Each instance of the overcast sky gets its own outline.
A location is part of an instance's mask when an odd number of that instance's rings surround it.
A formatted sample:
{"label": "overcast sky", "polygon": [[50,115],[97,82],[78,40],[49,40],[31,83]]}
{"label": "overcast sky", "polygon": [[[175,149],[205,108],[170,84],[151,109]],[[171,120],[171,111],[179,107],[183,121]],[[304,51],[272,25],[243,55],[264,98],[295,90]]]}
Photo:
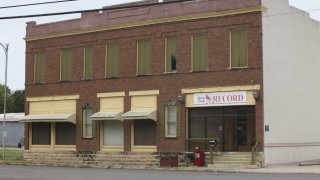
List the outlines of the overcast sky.
{"label": "overcast sky", "polygon": [[[9,57],[8,80],[8,87],[13,90],[24,89],[25,67],[25,44],[24,42],[26,22],[31,21],[37,21],[37,24],[62,20],[67,19],[80,17],[79,13],[78,15],[70,15],[46,17],[23,19],[0,20],[0,43],[9,43]],[[115,4],[119,4],[127,2],[133,2],[137,0],[79,0],[79,1],[55,4],[33,6],[7,9],[0,9],[0,17],[34,14],[68,11],[82,10],[100,8],[104,6]],[[320,0],[289,0],[291,5],[309,12],[312,18],[320,20]],[[46,2],[51,1],[58,1],[56,0],[10,0],[6,1],[0,1],[0,7],[30,3]],[[0,49],[0,84],[4,84],[4,53],[2,49]]]}

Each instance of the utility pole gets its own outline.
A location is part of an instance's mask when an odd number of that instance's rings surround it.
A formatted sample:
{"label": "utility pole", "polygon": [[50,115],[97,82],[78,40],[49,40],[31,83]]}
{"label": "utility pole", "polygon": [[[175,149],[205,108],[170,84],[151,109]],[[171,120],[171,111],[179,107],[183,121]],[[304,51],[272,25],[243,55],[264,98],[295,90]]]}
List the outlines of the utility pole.
{"label": "utility pole", "polygon": [[9,45],[8,43],[4,44],[0,43],[0,44],[3,49],[5,53],[5,79],[4,96],[4,105],[3,116],[2,133],[2,140],[3,150],[2,157],[3,155],[3,160],[5,160],[5,139],[7,134],[6,131],[5,127],[6,121],[6,110],[7,94],[7,73],[8,59],[8,55]]}

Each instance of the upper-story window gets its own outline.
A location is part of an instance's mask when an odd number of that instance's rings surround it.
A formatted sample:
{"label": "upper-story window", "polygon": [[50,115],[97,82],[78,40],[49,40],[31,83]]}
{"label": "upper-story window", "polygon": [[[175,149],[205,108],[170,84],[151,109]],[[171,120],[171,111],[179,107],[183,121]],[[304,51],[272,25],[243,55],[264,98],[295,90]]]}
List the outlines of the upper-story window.
{"label": "upper-story window", "polygon": [[204,71],[208,70],[208,38],[206,33],[203,33],[199,34],[194,34],[192,37],[192,71]]}
{"label": "upper-story window", "polygon": [[165,61],[165,72],[176,72],[177,68],[176,49],[176,37],[168,37],[167,39],[166,37],[165,56],[166,54]]}
{"label": "upper-story window", "polygon": [[84,79],[87,80],[92,79],[92,68],[93,52],[93,48],[91,46],[87,46],[85,47],[84,48]]}
{"label": "upper-story window", "polygon": [[105,74],[106,78],[111,78],[120,76],[119,75],[119,47],[118,43],[109,43],[111,44],[107,44],[106,49],[106,59]]}
{"label": "upper-story window", "polygon": [[60,61],[60,80],[63,81],[71,81],[72,79],[72,49],[70,48],[63,48],[62,50],[61,48]]}
{"label": "upper-story window", "polygon": [[150,75],[151,73],[151,52],[151,43],[150,39],[145,39],[147,40],[139,40],[137,43],[137,75]]}
{"label": "upper-story window", "polygon": [[245,30],[234,30],[232,31],[231,32],[231,38],[230,43],[231,49],[231,53],[230,57],[231,61],[231,68],[244,68],[248,66],[248,52],[247,35],[247,31]]}
{"label": "upper-story window", "polygon": [[37,52],[35,53],[34,68],[34,83],[44,83],[45,81],[45,52]]}

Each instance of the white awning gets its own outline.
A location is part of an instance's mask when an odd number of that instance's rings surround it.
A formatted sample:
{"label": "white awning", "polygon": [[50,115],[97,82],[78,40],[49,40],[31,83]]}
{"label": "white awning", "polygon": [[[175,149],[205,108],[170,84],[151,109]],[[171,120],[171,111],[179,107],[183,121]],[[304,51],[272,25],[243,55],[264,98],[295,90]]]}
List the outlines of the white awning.
{"label": "white awning", "polygon": [[132,110],[134,111],[130,111],[123,114],[121,118],[123,120],[131,120],[146,119],[150,119],[156,121],[157,121],[157,115],[156,110]]}
{"label": "white awning", "polygon": [[91,116],[92,120],[121,120],[121,115],[124,113],[122,112],[98,112],[96,113]]}
{"label": "white awning", "polygon": [[76,115],[75,113],[71,114],[69,113],[67,114],[34,114],[25,116],[21,118],[20,122],[70,122],[74,124],[76,124]]}

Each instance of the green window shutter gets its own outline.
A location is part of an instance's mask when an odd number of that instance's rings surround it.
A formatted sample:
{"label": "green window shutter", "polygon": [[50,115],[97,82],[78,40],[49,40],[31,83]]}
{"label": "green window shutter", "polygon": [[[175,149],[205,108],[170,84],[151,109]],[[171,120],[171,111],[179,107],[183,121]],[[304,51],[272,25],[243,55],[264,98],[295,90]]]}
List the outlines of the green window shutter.
{"label": "green window shutter", "polygon": [[159,118],[160,120],[158,121],[159,125],[159,136],[160,138],[164,138],[165,136],[165,125],[166,121],[165,118],[166,120],[165,116],[166,112],[165,114],[165,105],[161,105],[160,109],[159,110]]}
{"label": "green window shutter", "polygon": [[170,37],[166,39],[166,70],[164,71],[168,72],[172,72],[173,68],[172,70],[172,57],[176,57],[176,37]]}
{"label": "green window shutter", "polygon": [[208,41],[207,34],[202,34],[201,37],[201,46],[200,44],[201,50],[201,70],[207,70],[208,68]]}
{"label": "green window shutter", "polygon": [[193,35],[193,45],[192,43],[193,51],[193,62],[192,69],[193,71],[197,71],[200,70],[200,53],[201,55],[200,46],[200,39],[199,35]]}
{"label": "green window shutter", "polygon": [[95,138],[97,133],[97,123],[98,122],[94,121],[92,123],[92,129],[93,127],[92,132],[92,137]]}
{"label": "green window shutter", "polygon": [[193,35],[193,50],[192,48],[193,54],[193,71],[202,71],[207,70],[208,58],[208,43],[207,34],[195,34],[197,35]]}
{"label": "green window shutter", "polygon": [[247,31],[245,30],[234,30],[236,31],[231,31],[231,67],[245,67],[248,65],[247,56]]}
{"label": "green window shutter", "polygon": [[239,50],[240,48],[239,55],[240,55],[239,60],[240,67],[247,67],[248,65],[247,53],[248,49],[246,48],[248,48],[247,41],[247,34],[246,30],[242,30],[240,33],[239,43],[240,45]]}
{"label": "green window shutter", "polygon": [[34,81],[36,83],[41,83],[45,82],[45,53],[43,52],[37,52],[35,55],[35,65],[34,76],[35,74]]}
{"label": "green window shutter", "polygon": [[107,47],[107,56],[106,73],[106,77],[110,78],[111,77],[118,77],[119,71],[119,45],[115,43],[111,44],[108,44]]}
{"label": "green window shutter", "polygon": [[176,131],[176,137],[181,137],[181,132],[182,126],[181,128],[182,124],[181,121],[182,107],[182,103],[178,102],[176,105],[176,114],[177,112],[176,126],[177,130]]}
{"label": "green window shutter", "polygon": [[66,48],[61,50],[61,81],[67,81],[72,80],[72,50],[70,48]]}
{"label": "green window shutter", "polygon": [[150,69],[151,53],[151,44],[150,40],[141,40],[139,41],[138,42],[138,75],[150,75],[151,73]]}
{"label": "green window shutter", "polygon": [[93,52],[93,48],[89,46],[84,48],[84,62],[85,60],[84,65],[84,79],[92,79],[92,66]]}

